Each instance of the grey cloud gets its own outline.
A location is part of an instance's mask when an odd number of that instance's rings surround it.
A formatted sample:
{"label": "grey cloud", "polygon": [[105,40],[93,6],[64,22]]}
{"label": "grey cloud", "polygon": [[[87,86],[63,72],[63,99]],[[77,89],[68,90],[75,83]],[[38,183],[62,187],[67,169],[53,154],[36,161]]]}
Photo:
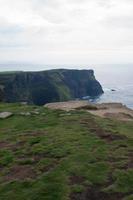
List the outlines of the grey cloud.
{"label": "grey cloud", "polygon": [[[88,57],[90,56],[90,60],[96,60],[99,55],[104,57],[106,50],[113,52],[117,49],[122,49],[126,47],[130,52],[132,49],[129,41],[133,41],[133,22],[133,15],[131,6],[133,1],[131,0],[11,0],[0,0],[0,57],[7,57],[6,52],[8,48],[8,56],[14,55],[14,58],[18,56],[27,59],[43,60],[45,56],[51,62],[51,54],[54,62],[60,62],[60,55],[62,55],[62,60],[75,59],[76,61],[78,54],[78,61],[82,60],[83,55],[85,62],[89,61]],[[23,49],[19,51],[18,49]]]}
{"label": "grey cloud", "polygon": [[106,17],[108,18],[104,20],[105,25],[106,25],[111,28],[112,27],[118,29],[120,28],[125,29],[132,29],[133,27],[133,17],[132,15],[130,16],[116,16]]}

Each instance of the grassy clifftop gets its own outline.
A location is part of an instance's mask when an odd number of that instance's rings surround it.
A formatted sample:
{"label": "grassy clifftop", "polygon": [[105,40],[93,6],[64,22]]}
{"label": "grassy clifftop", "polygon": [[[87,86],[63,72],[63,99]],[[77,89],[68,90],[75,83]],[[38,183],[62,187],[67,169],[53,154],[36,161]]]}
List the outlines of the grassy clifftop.
{"label": "grassy clifftop", "polygon": [[103,92],[102,88],[99,82],[95,79],[94,72],[91,70],[72,70],[62,69],[58,69],[56,70],[51,70],[39,72],[24,72],[0,73],[0,101],[11,102],[19,102],[24,101],[38,105],[43,105],[46,103],[58,101],[63,101],[78,98],[80,98],[84,96],[94,96],[102,94]]}
{"label": "grassy clifftop", "polygon": [[27,106],[16,104],[0,104],[0,111],[8,111],[13,112],[14,115],[7,119],[0,120],[0,200],[71,200],[132,200],[133,172],[132,166],[133,150],[132,146],[133,144],[133,126],[132,122],[121,122],[108,119],[103,119],[94,116],[84,111],[72,111],[68,112],[57,110],[49,110],[48,108],[33,106]]}

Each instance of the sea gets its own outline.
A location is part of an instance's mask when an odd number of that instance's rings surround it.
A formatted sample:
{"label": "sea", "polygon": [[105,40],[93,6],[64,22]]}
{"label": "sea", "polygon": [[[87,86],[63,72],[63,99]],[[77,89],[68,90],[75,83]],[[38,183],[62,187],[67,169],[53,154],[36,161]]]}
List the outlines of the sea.
{"label": "sea", "polygon": [[96,79],[100,82],[103,88],[104,92],[105,93],[100,96],[96,97],[88,97],[87,99],[90,101],[98,103],[111,102],[120,102],[132,109],[133,109],[133,64],[104,64],[100,65],[96,64],[88,65],[45,65],[39,64],[41,65],[35,64],[26,64],[20,63],[22,64],[17,64],[11,63],[13,64],[0,64],[0,71],[38,71],[52,69],[58,68],[79,69],[92,69],[94,70]]}
{"label": "sea", "polygon": [[93,68],[95,71],[95,75],[101,84],[103,88],[104,92],[101,96],[93,98],[90,98],[90,100],[97,103],[112,102],[119,102],[125,105],[129,108],[133,109],[133,65],[129,64],[125,65],[104,65],[94,66]]}

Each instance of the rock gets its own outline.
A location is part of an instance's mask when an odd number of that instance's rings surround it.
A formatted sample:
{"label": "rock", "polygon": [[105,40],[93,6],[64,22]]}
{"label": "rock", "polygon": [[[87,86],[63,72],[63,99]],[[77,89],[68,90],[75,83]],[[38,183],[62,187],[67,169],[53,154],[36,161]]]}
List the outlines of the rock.
{"label": "rock", "polygon": [[5,119],[10,117],[14,114],[13,113],[9,112],[1,112],[0,115],[0,119]]}
{"label": "rock", "polygon": [[88,106],[89,104],[89,102],[87,101],[82,100],[80,101],[73,101],[61,102],[49,103],[44,106],[45,107],[55,110],[53,109],[57,110],[60,109],[61,110],[68,111],[76,109],[84,106]]}
{"label": "rock", "polygon": [[5,73],[1,73],[0,76],[0,88],[5,88],[1,90],[0,91],[0,100],[3,101],[7,101],[10,103],[17,102],[21,102],[22,106],[23,104],[25,105],[28,101],[28,104],[43,105],[52,102],[56,101],[54,102],[66,101],[74,99],[80,99],[85,96],[91,96],[91,97],[100,95],[104,92],[101,85],[96,79],[93,70],[89,70],[59,69],[55,69],[53,70],[49,70],[41,72],[17,72],[9,73],[7,79],[7,74]]}
{"label": "rock", "polygon": [[38,115],[41,114],[37,111],[31,111],[32,114]]}
{"label": "rock", "polygon": [[62,117],[67,116],[71,116],[71,113],[63,113],[65,114],[61,114],[58,116]]}
{"label": "rock", "polygon": [[112,93],[113,92],[117,91],[115,89],[111,89]]}
{"label": "rock", "polygon": [[37,108],[38,109],[33,110],[36,112],[39,112],[41,110]]}
{"label": "rock", "polygon": [[40,114],[45,116],[47,114],[45,113]]}
{"label": "rock", "polygon": [[21,105],[28,105],[28,103],[26,102],[20,102]]}
{"label": "rock", "polygon": [[25,116],[30,116],[32,114],[29,112],[21,112],[20,115]]}

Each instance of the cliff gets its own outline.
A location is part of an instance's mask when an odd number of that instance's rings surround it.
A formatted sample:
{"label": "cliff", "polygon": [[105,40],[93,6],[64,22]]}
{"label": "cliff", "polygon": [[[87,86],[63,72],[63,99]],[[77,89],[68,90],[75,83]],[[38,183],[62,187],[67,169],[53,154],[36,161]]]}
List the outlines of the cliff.
{"label": "cliff", "polygon": [[11,102],[20,102],[25,101],[29,103],[33,103],[37,105],[42,105],[49,102],[62,101],[70,100],[73,99],[77,98],[81,98],[85,96],[96,96],[102,94],[103,92],[102,88],[99,82],[95,79],[94,72],[93,70],[72,70],[62,69],[58,69],[56,70],[51,70],[39,72],[24,72],[4,73],[0,73],[0,101]]}

